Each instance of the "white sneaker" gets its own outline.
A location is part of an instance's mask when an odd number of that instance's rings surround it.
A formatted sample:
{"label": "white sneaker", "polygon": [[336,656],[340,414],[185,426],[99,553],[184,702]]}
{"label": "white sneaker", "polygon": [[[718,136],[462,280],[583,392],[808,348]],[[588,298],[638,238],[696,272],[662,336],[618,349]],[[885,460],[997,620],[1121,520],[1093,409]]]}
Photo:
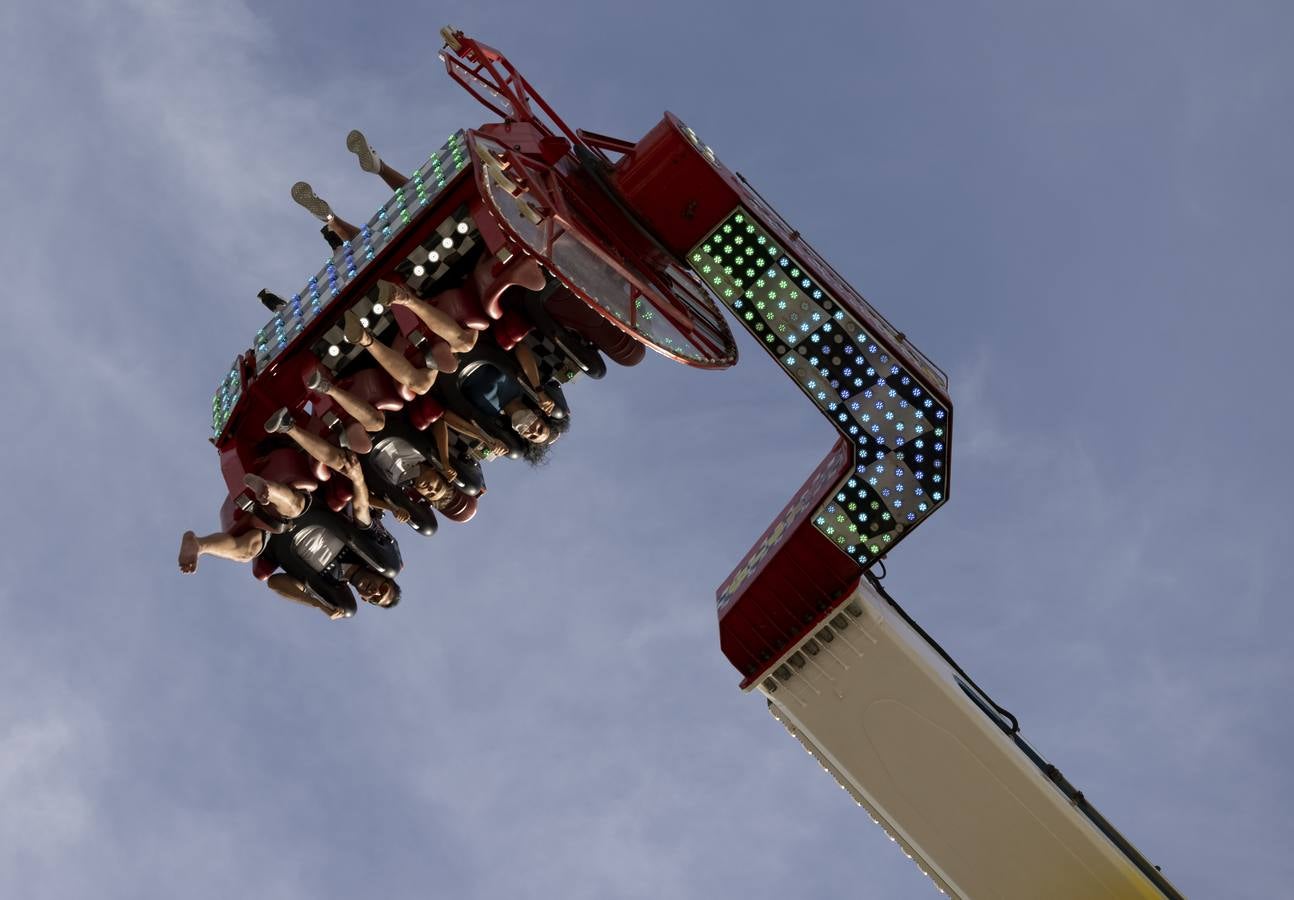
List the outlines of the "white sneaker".
{"label": "white sneaker", "polygon": [[267,421],[264,427],[266,432],[271,434],[287,432],[296,425],[289,409],[285,407],[275,412]]}
{"label": "white sneaker", "polygon": [[308,183],[301,181],[294,184],[291,190],[292,199],[304,208],[320,221],[326,223],[334,217],[330,205],[318,197]]}
{"label": "white sneaker", "polygon": [[304,381],[304,385],[308,391],[315,393],[322,394],[326,393],[332,386],[319,368],[313,368]]}
{"label": "white sneaker", "polygon": [[380,174],[382,163],[380,157],[361,131],[353,130],[347,135],[346,144],[348,150],[357,155],[361,169],[366,172]]}

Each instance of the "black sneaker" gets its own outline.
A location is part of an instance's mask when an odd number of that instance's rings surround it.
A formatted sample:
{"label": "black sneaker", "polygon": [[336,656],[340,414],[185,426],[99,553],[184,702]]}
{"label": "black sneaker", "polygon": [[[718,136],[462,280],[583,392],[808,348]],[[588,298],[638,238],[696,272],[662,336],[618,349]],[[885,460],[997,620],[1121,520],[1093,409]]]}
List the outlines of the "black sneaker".
{"label": "black sneaker", "polygon": [[321,234],[332,250],[339,250],[343,245],[343,240],[326,225],[319,230]]}
{"label": "black sneaker", "polygon": [[284,309],[288,305],[286,300],[266,289],[262,289],[257,295],[265,307],[273,313],[277,313]]}

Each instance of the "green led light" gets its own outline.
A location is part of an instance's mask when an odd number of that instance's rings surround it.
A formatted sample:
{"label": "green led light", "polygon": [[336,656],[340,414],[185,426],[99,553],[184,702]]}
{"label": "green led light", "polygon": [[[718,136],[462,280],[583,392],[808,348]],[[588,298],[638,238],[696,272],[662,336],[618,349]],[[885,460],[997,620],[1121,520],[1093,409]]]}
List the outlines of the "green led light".
{"label": "green led light", "polygon": [[[857,473],[850,475],[851,499],[840,496],[841,507],[817,523],[820,531],[832,526],[840,534],[870,533],[870,540],[848,545],[849,554],[864,564],[894,544],[943,502],[942,479],[947,463],[947,446],[917,448],[925,462],[906,458],[924,431],[943,439],[946,424],[925,425],[930,418],[944,419],[947,409],[931,401],[935,394],[902,357],[891,358],[890,351],[872,340],[855,307],[840,302],[795,252],[780,249],[754,214],[740,207],[699,242],[686,257],[745,326],[769,348],[769,352],[855,448]],[[797,365],[798,353],[807,365]]]}

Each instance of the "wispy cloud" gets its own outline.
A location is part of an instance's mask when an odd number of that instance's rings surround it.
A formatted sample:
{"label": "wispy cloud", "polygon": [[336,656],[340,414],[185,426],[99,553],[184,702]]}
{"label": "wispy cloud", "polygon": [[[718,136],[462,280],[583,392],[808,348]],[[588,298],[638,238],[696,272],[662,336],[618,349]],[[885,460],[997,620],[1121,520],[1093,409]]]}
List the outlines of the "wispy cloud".
{"label": "wispy cloud", "polygon": [[[752,345],[736,373],[696,373],[658,361],[572,389],[578,420],[547,471],[498,466],[477,521],[406,545],[405,605],[337,626],[273,598],[236,567],[209,560],[192,580],[172,570],[178,530],[213,522],[220,489],[203,410],[216,376],[263,320],[255,289],[292,290],[324,255],[314,223],[287,199],[288,185],[306,177],[348,217],[361,218],[384,194],[341,147],[347,129],[364,126],[398,164],[481,115],[434,71],[435,22],[424,7],[293,12],[245,3],[82,2],[0,8],[0,130],[15,136],[0,174],[9,318],[0,336],[9,428],[0,447],[9,477],[0,611],[0,895],[65,897],[394,896],[833,896],[857,888],[860,863],[875,896],[927,896],[928,885],[762,710],[718,652],[712,590],[830,445],[827,429]],[[1140,118],[1103,102],[1155,61],[1162,33],[1122,32],[1085,10],[1077,33],[1031,17],[993,22],[829,13],[833,28],[675,9],[625,23],[592,6],[566,14],[498,4],[461,13],[566,89],[562,107],[641,123],[665,104],[684,110],[723,156],[791,206],[844,269],[865,260],[868,296],[944,348],[957,406],[952,502],[890,559],[890,589],[1024,722],[1027,733],[1190,893],[1269,897],[1294,875],[1271,838],[1289,831],[1292,783],[1277,749],[1288,743],[1288,506],[1277,337],[1289,315],[1269,302],[1288,282],[1249,229],[1177,230],[1166,213],[1152,242],[1142,220],[1162,202],[1139,147],[1169,170],[1216,178],[1196,213],[1208,221],[1280,223],[1278,203],[1229,188],[1233,170],[1207,155],[1158,159],[1186,129],[1168,113]],[[1197,86],[1249,85],[1243,50],[1263,47],[1241,21],[1225,46],[1179,34]],[[1212,92],[1191,134],[1262,118],[1285,57],[1271,56],[1244,102],[1224,117]],[[824,51],[802,65],[738,69],[714,48],[787,46],[787,29]],[[1216,315],[1251,332],[1244,343],[1220,339],[1201,311],[1223,302],[1197,269],[1235,285]],[[1251,156],[1245,177],[1278,189],[1280,169]],[[809,177],[800,136],[837,180],[825,187]],[[1145,81],[1133,99],[1152,106],[1168,95]],[[1290,138],[1286,120],[1269,114],[1275,148]],[[1218,54],[1229,54],[1228,78],[1210,82]],[[660,69],[660,45],[686,62]],[[1037,70],[1027,85],[999,74]],[[1058,52],[1066,66],[1034,65]]]}

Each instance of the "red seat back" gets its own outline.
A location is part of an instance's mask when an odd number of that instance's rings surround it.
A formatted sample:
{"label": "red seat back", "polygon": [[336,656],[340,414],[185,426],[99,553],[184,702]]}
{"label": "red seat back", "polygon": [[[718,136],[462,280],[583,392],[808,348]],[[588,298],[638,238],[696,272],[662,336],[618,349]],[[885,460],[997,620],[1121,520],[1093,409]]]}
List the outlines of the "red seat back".
{"label": "red seat back", "polygon": [[274,563],[262,556],[257,556],[252,563],[252,572],[255,577],[262,581],[267,581],[270,576],[276,571],[277,567]]}
{"label": "red seat back", "polygon": [[478,498],[456,492],[455,499],[438,511],[447,518],[457,522],[467,522],[476,515],[478,504]]}
{"label": "red seat back", "polygon": [[445,409],[429,394],[417,398],[408,405],[406,412],[410,423],[419,430],[425,430],[442,417]]}
{"label": "red seat back", "polygon": [[255,465],[255,473],[268,480],[282,483],[300,490],[313,491],[318,487],[321,480],[314,471],[313,461],[296,447],[282,447],[272,451]]}

